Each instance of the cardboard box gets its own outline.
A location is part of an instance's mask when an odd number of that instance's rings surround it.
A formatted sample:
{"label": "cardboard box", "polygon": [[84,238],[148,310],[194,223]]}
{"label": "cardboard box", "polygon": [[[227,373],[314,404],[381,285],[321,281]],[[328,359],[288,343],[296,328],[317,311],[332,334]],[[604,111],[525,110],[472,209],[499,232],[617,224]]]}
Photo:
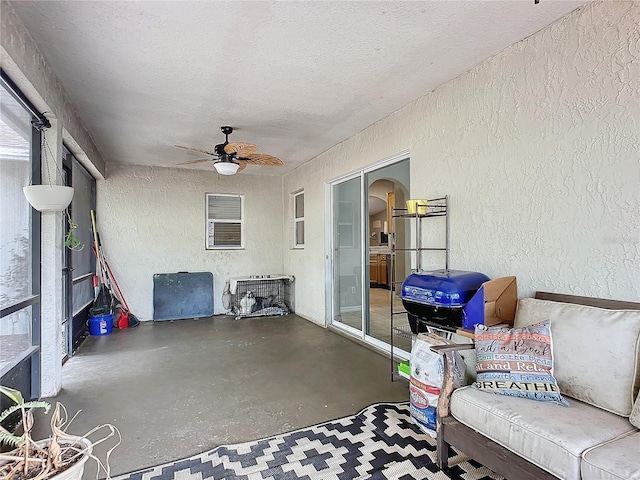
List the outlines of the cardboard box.
{"label": "cardboard box", "polygon": [[463,329],[474,331],[476,324],[482,324],[488,326],[499,324],[504,324],[513,325],[515,317],[517,302],[517,284],[515,276],[508,276],[484,282],[475,294],[464,307],[463,324]]}

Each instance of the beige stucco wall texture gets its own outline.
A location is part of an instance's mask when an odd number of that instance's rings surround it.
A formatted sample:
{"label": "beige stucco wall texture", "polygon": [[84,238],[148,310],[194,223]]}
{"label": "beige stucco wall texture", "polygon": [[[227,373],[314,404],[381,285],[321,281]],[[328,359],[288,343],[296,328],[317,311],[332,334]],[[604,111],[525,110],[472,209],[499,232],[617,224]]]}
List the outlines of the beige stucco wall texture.
{"label": "beige stucco wall texture", "polygon": [[283,270],[296,276],[296,312],[317,323],[325,323],[325,182],[409,148],[411,159],[411,197],[420,199],[450,194],[450,227],[451,268],[484,272],[492,278],[516,274],[521,298],[541,290],[635,301],[640,299],[640,126],[640,2],[593,2],[523,41],[508,48],[469,71],[373,125],[284,177],[283,194],[305,189],[306,244],[304,250],[286,250]]}
{"label": "beige stucco wall texture", "polygon": [[[153,275],[157,273],[194,272],[212,272],[214,277],[214,314],[225,313],[221,300],[224,284],[230,277],[256,274],[260,275],[281,273],[283,264],[283,238],[282,234],[283,210],[280,177],[241,174],[230,177],[220,177],[215,172],[153,167],[116,165],[109,164],[107,180],[97,182],[97,223],[106,257],[133,313],[142,320],[153,319]],[[245,250],[205,250],[206,228],[205,193],[244,194],[245,230]]]}

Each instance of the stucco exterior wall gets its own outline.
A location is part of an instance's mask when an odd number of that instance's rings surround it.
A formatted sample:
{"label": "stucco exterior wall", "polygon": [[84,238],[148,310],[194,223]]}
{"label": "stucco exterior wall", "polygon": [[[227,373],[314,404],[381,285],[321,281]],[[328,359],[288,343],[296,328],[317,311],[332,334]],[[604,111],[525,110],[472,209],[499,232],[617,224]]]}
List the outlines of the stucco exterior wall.
{"label": "stucco exterior wall", "polygon": [[[221,300],[224,285],[229,277],[245,275],[281,273],[283,264],[282,208],[281,177],[242,174],[229,177],[220,177],[213,172],[109,164],[107,181],[97,181],[97,223],[106,255],[132,312],[142,320],[153,319],[153,275],[157,273],[194,272],[212,272],[214,277],[214,313],[225,313]],[[245,250],[205,250],[205,193],[245,194]]]}
{"label": "stucco exterior wall", "polygon": [[409,148],[411,160],[411,197],[420,199],[450,194],[451,268],[482,271],[490,276],[517,275],[520,297],[530,296],[536,290],[541,290],[635,301],[640,301],[640,66],[640,2],[595,2],[590,4],[502,52],[368,128],[285,176],[283,195],[305,188],[306,244],[304,250],[285,250],[285,272],[296,275],[296,312],[317,323],[325,323],[325,182]]}

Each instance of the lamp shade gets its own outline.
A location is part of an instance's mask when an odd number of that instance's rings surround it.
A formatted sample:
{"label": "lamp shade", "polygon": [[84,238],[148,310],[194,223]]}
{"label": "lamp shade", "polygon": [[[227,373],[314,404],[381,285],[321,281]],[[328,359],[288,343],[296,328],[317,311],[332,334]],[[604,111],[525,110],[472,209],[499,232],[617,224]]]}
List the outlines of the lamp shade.
{"label": "lamp shade", "polygon": [[214,163],[214,167],[219,174],[224,175],[234,175],[238,171],[239,165],[233,162],[222,161],[220,162]]}
{"label": "lamp shade", "polygon": [[26,198],[33,208],[39,211],[62,211],[66,209],[70,203],[73,197],[74,191],[73,187],[57,185],[32,185],[23,187],[23,192]]}

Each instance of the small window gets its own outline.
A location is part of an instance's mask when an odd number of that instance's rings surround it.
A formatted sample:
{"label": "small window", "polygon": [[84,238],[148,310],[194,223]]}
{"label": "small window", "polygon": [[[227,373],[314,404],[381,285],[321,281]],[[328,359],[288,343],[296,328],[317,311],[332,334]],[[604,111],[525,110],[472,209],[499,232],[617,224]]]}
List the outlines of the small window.
{"label": "small window", "polygon": [[304,192],[302,191],[294,194],[294,247],[299,248],[304,246]]}
{"label": "small window", "polygon": [[207,249],[240,249],[244,247],[243,195],[206,194],[207,218]]}

